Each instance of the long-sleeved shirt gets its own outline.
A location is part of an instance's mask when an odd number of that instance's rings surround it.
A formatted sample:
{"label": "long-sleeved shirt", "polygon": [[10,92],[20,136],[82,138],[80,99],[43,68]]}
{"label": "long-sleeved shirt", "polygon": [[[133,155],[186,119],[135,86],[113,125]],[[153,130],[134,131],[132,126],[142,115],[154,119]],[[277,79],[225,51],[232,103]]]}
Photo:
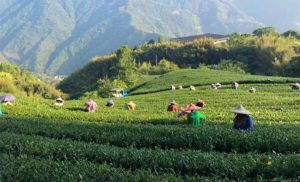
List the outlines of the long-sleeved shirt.
{"label": "long-sleeved shirt", "polygon": [[193,111],[192,112],[188,114],[187,119],[188,119],[188,123],[189,125],[193,125],[197,126],[200,125],[202,120],[205,119],[205,116],[201,113],[198,111],[195,110]]}
{"label": "long-sleeved shirt", "polygon": [[237,114],[235,118],[234,119],[234,124],[233,128],[235,129],[248,130],[253,130],[254,128],[254,126],[252,118],[248,115],[241,114]]}

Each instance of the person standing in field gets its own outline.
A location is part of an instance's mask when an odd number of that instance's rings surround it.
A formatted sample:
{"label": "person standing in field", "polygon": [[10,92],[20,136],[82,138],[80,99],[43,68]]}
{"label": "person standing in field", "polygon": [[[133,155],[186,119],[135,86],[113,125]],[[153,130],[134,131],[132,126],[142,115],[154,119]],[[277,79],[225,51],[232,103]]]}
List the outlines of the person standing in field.
{"label": "person standing in field", "polygon": [[253,120],[252,119],[250,115],[250,112],[246,110],[243,106],[240,106],[231,111],[231,112],[235,113],[234,123],[233,127],[234,129],[243,130],[254,130]]}
{"label": "person standing in field", "polygon": [[178,111],[177,104],[174,99],[168,106],[167,111],[170,112],[177,112]]}

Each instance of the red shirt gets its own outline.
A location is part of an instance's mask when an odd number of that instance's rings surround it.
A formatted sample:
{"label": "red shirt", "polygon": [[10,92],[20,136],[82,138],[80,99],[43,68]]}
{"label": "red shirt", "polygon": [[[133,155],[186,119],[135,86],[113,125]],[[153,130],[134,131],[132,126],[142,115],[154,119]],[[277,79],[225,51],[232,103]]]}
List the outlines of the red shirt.
{"label": "red shirt", "polygon": [[173,104],[170,104],[168,107],[168,111],[171,112],[177,112],[178,110],[177,105]]}

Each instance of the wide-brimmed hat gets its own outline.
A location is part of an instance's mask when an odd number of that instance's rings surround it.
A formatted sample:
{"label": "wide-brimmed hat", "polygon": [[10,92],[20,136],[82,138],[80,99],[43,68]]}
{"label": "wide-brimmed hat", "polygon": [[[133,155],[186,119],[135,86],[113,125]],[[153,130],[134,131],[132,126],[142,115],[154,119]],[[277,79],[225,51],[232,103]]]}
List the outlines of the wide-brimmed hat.
{"label": "wide-brimmed hat", "polygon": [[111,99],[107,101],[107,103],[112,104],[114,104],[114,101]]}
{"label": "wide-brimmed hat", "polygon": [[200,107],[199,107],[193,104],[190,104],[188,105],[184,108],[181,110],[184,112],[189,113],[193,110],[198,110],[202,108]]}
{"label": "wide-brimmed hat", "polygon": [[240,106],[238,107],[231,111],[231,112],[239,114],[243,114],[248,115],[251,113],[242,106]]}
{"label": "wide-brimmed hat", "polygon": [[5,95],[1,97],[1,101],[4,102],[12,101],[16,99],[16,97],[12,95]]}
{"label": "wide-brimmed hat", "polygon": [[176,101],[174,100],[171,102],[169,103],[172,104],[177,105]]}
{"label": "wide-brimmed hat", "polygon": [[63,102],[64,100],[60,97],[58,98],[56,98],[55,101],[59,101]]}
{"label": "wide-brimmed hat", "polygon": [[137,105],[131,101],[126,104],[128,105]]}

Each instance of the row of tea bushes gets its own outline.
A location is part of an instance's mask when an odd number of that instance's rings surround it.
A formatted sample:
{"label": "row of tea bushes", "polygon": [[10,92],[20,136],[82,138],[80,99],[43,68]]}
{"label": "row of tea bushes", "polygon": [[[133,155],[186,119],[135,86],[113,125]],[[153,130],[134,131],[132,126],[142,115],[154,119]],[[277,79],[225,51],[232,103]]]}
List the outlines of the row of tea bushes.
{"label": "row of tea bushes", "polygon": [[5,121],[0,122],[0,131],[12,132],[21,134],[36,135],[59,139],[68,139],[103,144],[107,144],[122,147],[148,148],[177,149],[191,149],[205,151],[212,151],[241,153],[254,152],[262,153],[263,152],[290,153],[300,153],[300,141],[299,126],[283,126],[278,127],[270,126],[257,126],[256,130],[252,132],[236,131],[227,125],[206,125],[199,127],[189,127],[150,125],[137,125],[115,124],[101,124],[97,123],[53,121],[45,119],[23,119],[9,118]]}
{"label": "row of tea bushes", "polygon": [[0,152],[5,153],[12,154],[17,156],[24,155],[49,159],[57,161],[69,161],[75,163],[81,161],[86,161],[98,164],[108,164],[112,167],[117,167],[135,171],[140,169],[149,170],[153,173],[178,175],[183,176],[214,176],[225,177],[231,179],[259,179],[257,178],[272,179],[277,177],[286,178],[297,178],[300,174],[300,154],[245,154],[228,154],[211,152],[209,153],[204,153],[197,151],[188,150],[184,151],[155,149],[155,150],[148,149],[122,148],[114,147],[110,146],[64,140],[55,140],[42,137],[33,136],[19,135],[8,133],[0,133]]}

